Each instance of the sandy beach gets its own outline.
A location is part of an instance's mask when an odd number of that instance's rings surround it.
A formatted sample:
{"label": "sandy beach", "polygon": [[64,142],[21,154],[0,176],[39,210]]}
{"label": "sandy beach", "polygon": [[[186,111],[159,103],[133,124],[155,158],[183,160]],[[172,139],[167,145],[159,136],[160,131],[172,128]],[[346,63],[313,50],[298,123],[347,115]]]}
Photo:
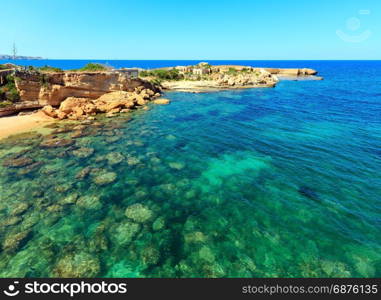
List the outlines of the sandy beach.
{"label": "sandy beach", "polygon": [[9,116],[0,118],[0,139],[4,138],[13,134],[29,131],[33,129],[37,128],[54,121],[52,118],[50,118],[41,112],[37,112],[30,115],[20,116]]}

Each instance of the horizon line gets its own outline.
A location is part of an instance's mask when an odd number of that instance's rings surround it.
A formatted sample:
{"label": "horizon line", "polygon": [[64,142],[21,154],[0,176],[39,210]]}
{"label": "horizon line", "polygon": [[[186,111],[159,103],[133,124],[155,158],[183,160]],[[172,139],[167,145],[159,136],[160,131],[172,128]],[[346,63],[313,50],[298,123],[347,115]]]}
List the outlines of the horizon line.
{"label": "horizon line", "polygon": [[20,60],[26,61],[30,60],[30,61],[53,60],[78,60],[76,61],[84,60],[89,61],[93,60],[114,61],[381,61],[381,57],[380,59],[119,59],[89,58],[73,58],[75,59],[69,58],[41,58],[37,59],[0,59],[0,60],[13,61],[22,61]]}

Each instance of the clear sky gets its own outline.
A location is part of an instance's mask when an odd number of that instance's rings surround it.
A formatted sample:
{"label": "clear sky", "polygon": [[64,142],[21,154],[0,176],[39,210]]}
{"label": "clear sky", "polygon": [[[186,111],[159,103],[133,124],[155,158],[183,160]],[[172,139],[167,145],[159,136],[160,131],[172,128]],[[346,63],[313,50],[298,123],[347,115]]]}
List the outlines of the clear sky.
{"label": "clear sky", "polygon": [[381,59],[381,0],[321,0],[317,1],[303,0],[180,0],[55,0],[0,0],[0,54],[10,54],[13,42],[17,45],[19,55],[40,56],[47,58],[86,59],[230,59],[302,59]]}

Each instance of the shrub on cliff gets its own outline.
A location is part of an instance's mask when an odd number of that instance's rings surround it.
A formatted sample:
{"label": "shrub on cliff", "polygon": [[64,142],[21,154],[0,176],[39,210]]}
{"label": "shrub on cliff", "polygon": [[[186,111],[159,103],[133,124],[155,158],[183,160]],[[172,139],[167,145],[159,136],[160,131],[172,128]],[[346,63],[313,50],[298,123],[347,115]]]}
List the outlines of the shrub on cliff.
{"label": "shrub on cliff", "polygon": [[10,101],[1,101],[0,99],[0,108],[4,108],[8,106],[14,104]]}
{"label": "shrub on cliff", "polygon": [[230,67],[226,73],[226,74],[231,75],[237,75],[238,73],[238,71],[234,68]]}
{"label": "shrub on cliff", "polygon": [[46,72],[62,72],[63,70],[59,68],[53,67],[46,65],[42,67],[39,67],[38,69],[39,71]]}
{"label": "shrub on cliff", "polygon": [[0,88],[0,99],[8,101],[15,102],[19,100],[21,98],[20,97],[15,84],[15,77],[12,75],[7,75],[6,78],[6,83],[2,86]]}
{"label": "shrub on cliff", "polygon": [[178,70],[173,68],[174,69],[164,70],[166,69],[161,69],[149,71],[142,71],[140,72],[140,76],[145,77],[154,77],[158,79],[159,80],[179,80],[183,79],[183,75],[179,73],[179,71]]}
{"label": "shrub on cliff", "polygon": [[79,69],[73,70],[76,71],[85,72],[89,72],[106,71],[108,69],[107,67],[101,64],[95,63],[88,63],[83,67]]}

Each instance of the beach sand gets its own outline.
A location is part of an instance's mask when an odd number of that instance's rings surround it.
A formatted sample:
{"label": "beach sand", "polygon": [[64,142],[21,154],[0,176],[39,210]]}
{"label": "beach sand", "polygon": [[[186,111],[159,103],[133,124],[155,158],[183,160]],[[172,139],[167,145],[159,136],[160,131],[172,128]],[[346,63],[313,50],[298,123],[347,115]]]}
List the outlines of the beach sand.
{"label": "beach sand", "polygon": [[10,135],[19,133],[29,131],[36,128],[41,127],[51,122],[54,122],[54,119],[50,118],[40,111],[29,115],[20,116],[16,116],[0,117],[0,139],[4,138]]}

